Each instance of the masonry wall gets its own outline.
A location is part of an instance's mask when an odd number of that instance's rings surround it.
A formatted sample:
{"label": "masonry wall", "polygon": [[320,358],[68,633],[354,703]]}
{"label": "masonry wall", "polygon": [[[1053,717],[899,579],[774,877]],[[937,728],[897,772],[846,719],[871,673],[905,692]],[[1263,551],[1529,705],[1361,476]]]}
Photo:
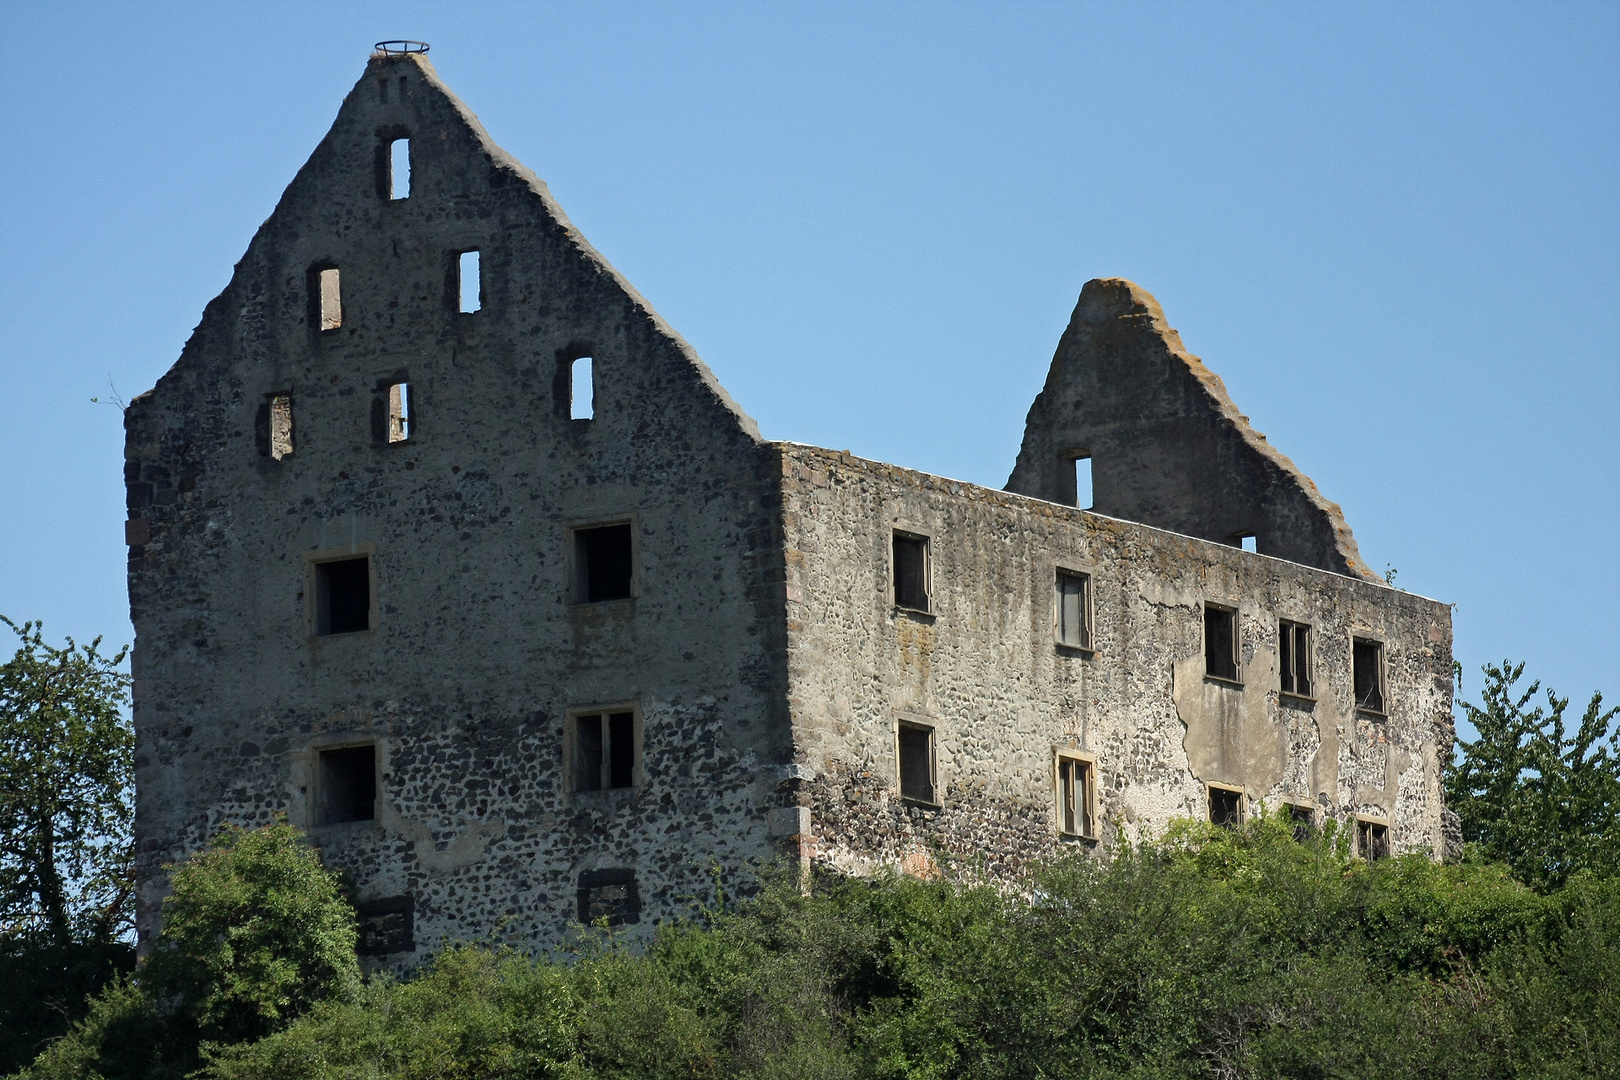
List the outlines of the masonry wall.
{"label": "masonry wall", "polygon": [[[551,944],[575,916],[582,873],[633,869],[644,928],[685,908],[708,888],[711,859],[734,870],[773,853],[766,821],[789,750],[783,701],[781,564],[775,538],[775,457],[695,355],[570,225],[538,179],[499,150],[421,58],[375,59],[168,374],[127,412],[131,616],[133,620],[141,935],[151,939],[169,863],[200,847],[224,823],[261,824],[280,814],[310,829],[328,864],[352,873],[362,900],[412,911],[411,948],[384,949],[380,962],[401,967],[442,939],[505,931],[520,943]],[[635,708],[645,746],[633,791],[569,794],[562,765],[566,711],[591,705]],[[637,537],[633,599],[574,604],[569,526],[628,518]],[[376,820],[316,827],[314,763],[323,746],[375,742],[379,781]],[[371,554],[375,602],[371,631],[322,637],[312,635],[311,556]],[[376,442],[372,410],[395,379],[409,379],[414,425],[408,442]],[[404,133],[411,137],[411,197],[390,201],[377,185],[381,148]],[[263,407],[278,392],[292,395],[294,453],[278,460],[264,454]],[[343,326],[323,334],[314,324],[313,267],[341,269]],[[578,354],[594,357],[595,419],[569,420],[567,363]],[[481,251],[483,309],[458,313],[452,267],[467,248]]]}
{"label": "masonry wall", "polygon": [[[885,863],[919,871],[941,861],[975,863],[1003,875],[1060,848],[1054,781],[1056,747],[1093,752],[1099,779],[1102,838],[1161,829],[1174,815],[1206,816],[1208,781],[1243,787],[1253,801],[1309,800],[1324,818],[1351,821],[1358,813],[1388,820],[1394,849],[1442,853],[1439,749],[1451,743],[1451,629],[1447,606],[1376,584],[1062,506],[804,446],[782,446],[787,568],[789,682],[800,804],[809,811],[805,850],[823,864],[857,872]],[[898,798],[895,730],[902,720],[936,726],[939,808],[909,804]],[[1054,580],[1058,565],[1092,575],[1096,626],[1093,653],[1058,647],[1053,630]],[[932,556],[932,615],[897,610],[889,566],[895,529],[929,537]],[[1316,638],[1317,701],[1285,701],[1278,691],[1278,618],[1309,623]],[[1202,607],[1209,600],[1239,609],[1242,687],[1205,678]],[[1350,653],[1356,635],[1386,643],[1388,716],[1378,719],[1354,709]]]}

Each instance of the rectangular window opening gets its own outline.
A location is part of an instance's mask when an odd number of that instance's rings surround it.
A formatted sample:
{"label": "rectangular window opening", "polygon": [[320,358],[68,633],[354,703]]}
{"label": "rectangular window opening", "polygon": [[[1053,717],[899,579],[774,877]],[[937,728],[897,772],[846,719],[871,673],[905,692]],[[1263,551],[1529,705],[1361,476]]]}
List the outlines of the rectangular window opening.
{"label": "rectangular window opening", "polygon": [[634,713],[624,711],[581,715],[575,717],[573,776],[575,792],[589,792],[630,788],[635,785],[637,754]]}
{"label": "rectangular window opening", "polygon": [[273,394],[268,396],[267,407],[268,441],[268,456],[278,461],[293,454],[293,427],[292,402],[290,394]]}
{"label": "rectangular window opening", "polygon": [[1293,828],[1293,834],[1296,841],[1303,842],[1309,838],[1315,827],[1315,811],[1313,807],[1297,803],[1289,803],[1288,812]]}
{"label": "rectangular window opening", "polygon": [[339,269],[333,267],[319,269],[317,276],[318,288],[318,322],[320,331],[325,332],[337,330],[342,326],[343,318]]}
{"label": "rectangular window opening", "polygon": [[1313,688],[1310,675],[1311,649],[1310,627],[1306,625],[1281,619],[1279,626],[1280,689],[1284,693],[1307,698],[1313,697]]}
{"label": "rectangular window opening", "polygon": [[1389,857],[1390,853],[1390,841],[1388,824],[1359,818],[1357,824],[1357,850],[1361,857],[1370,862]]}
{"label": "rectangular window opening", "polygon": [[1208,789],[1210,822],[1223,828],[1234,829],[1244,822],[1243,792],[1239,789],[1210,785]]}
{"label": "rectangular window opening", "polygon": [[574,359],[570,365],[570,418],[577,420],[589,420],[594,418],[594,400],[593,359],[588,356]]}
{"label": "rectangular window opening", "polygon": [[895,531],[893,538],[894,603],[898,607],[924,612],[929,611],[928,566],[928,540],[923,537]]}
{"label": "rectangular window opening", "polygon": [[1088,650],[1092,648],[1091,613],[1091,580],[1089,575],[1059,570],[1056,577],[1056,627],[1058,644]]}
{"label": "rectangular window opening", "polygon": [[377,791],[375,745],[368,745],[320,750],[318,757],[317,797],[318,801],[316,819],[319,825],[375,820]]}
{"label": "rectangular window opening", "polygon": [[1238,642],[1235,609],[1206,604],[1204,610],[1204,640],[1206,663],[1206,674],[1211,677],[1238,682]]}
{"label": "rectangular window opening", "polygon": [[482,308],[482,290],[479,252],[475,250],[461,252],[458,258],[459,306],[460,313],[474,313]]}
{"label": "rectangular window opening", "polygon": [[371,590],[369,556],[317,563],[315,567],[317,616],[317,635],[325,636],[370,630]]}
{"label": "rectangular window opening", "polygon": [[1089,456],[1077,456],[1073,460],[1076,494],[1075,505],[1079,508],[1089,510],[1094,507],[1093,475],[1092,460]]}
{"label": "rectangular window opening", "polygon": [[902,798],[929,804],[936,804],[935,749],[933,728],[921,725],[901,724],[898,733],[899,779]]}
{"label": "rectangular window opening", "polygon": [[1092,838],[1096,836],[1094,814],[1094,767],[1090,761],[1060,755],[1058,761],[1059,829],[1066,835]]}
{"label": "rectangular window opening", "polygon": [[412,418],[410,398],[410,384],[402,382],[391,384],[388,389],[388,416],[387,439],[388,443],[398,443],[408,441],[412,433]]}
{"label": "rectangular window opening", "polygon": [[1238,538],[1238,543],[1241,549],[1246,552],[1257,553],[1257,536],[1251,533],[1249,534],[1241,534]]}
{"label": "rectangular window opening", "polygon": [[1375,640],[1353,639],[1353,679],[1356,708],[1363,711],[1381,714],[1386,712],[1383,654],[1383,645]]}
{"label": "rectangular window opening", "polygon": [[390,198],[397,201],[410,197],[412,181],[409,138],[398,138],[391,141],[389,149],[390,186]]}
{"label": "rectangular window opening", "polygon": [[575,530],[576,601],[588,603],[630,598],[632,592],[633,540],[630,522]]}
{"label": "rectangular window opening", "polygon": [[631,869],[610,868],[585,871],[580,874],[577,895],[577,915],[580,922],[587,925],[596,925],[605,921],[608,926],[638,923],[641,905],[635,871]]}

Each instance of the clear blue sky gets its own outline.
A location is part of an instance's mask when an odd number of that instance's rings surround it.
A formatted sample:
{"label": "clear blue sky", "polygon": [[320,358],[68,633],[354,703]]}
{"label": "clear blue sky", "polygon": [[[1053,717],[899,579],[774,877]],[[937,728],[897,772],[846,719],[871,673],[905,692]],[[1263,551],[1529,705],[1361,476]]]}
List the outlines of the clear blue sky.
{"label": "clear blue sky", "polygon": [[505,147],[543,176],[578,226],[696,348],[768,437],[807,441],[999,488],[1010,471],[1027,411],[1084,280],[1125,275],[1154,292],[1189,347],[1222,376],[1240,407],[1344,509],[1370,565],[1399,568],[1398,585],[1453,603],[1465,696],[1478,694],[1480,663],[1512,656],[1568,695],[1620,692],[1620,4],[1519,4],[450,5],[374,4],[26,5],[13,0],[0,18],[0,612],[80,636],[129,640],[123,573],[120,414],[88,399],[146,391],[170,363],[383,37],[426,38],[439,71]]}

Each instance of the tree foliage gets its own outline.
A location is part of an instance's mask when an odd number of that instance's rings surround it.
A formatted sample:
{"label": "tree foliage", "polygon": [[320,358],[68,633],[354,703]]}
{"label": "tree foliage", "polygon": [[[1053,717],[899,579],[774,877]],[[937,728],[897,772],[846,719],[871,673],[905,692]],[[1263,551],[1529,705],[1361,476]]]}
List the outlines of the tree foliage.
{"label": "tree foliage", "polygon": [[1594,694],[1572,733],[1565,720],[1569,701],[1546,689],[1546,704],[1529,707],[1542,688],[1537,681],[1521,692],[1515,690],[1525,665],[1485,665],[1484,706],[1463,703],[1464,714],[1480,733],[1473,742],[1458,741],[1463,755],[1446,771],[1447,804],[1460,816],[1464,840],[1476,846],[1481,857],[1506,863],[1520,880],[1540,889],[1555,888],[1583,869],[1607,875],[1620,872],[1620,726],[1610,727],[1620,708],[1602,711],[1602,694]]}

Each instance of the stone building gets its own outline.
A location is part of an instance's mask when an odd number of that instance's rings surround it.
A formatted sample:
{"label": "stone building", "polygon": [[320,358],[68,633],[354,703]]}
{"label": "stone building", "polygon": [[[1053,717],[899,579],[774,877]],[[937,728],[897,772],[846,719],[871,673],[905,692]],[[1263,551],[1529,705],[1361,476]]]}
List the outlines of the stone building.
{"label": "stone building", "polygon": [[[852,872],[969,862],[997,875],[1185,815],[1235,822],[1264,804],[1354,828],[1364,852],[1443,851],[1439,761],[1451,738],[1450,610],[1370,575],[1339,510],[1255,431],[1141,288],[1119,279],[1087,283],[1034,408],[1007,491],[992,490],[814,447],[765,440],[690,348],[572,226],[538,178],[499,149],[419,54],[378,53],[166,375],[127,410],[129,586],[133,616],[141,932],[150,939],[169,864],[230,823],[261,824],[284,812],[358,885],[367,954],[401,968],[446,938],[505,932],[543,946],[586,918],[653,926],[707,893],[713,864],[733,875],[785,855]],[[1076,472],[1090,469],[1095,506],[1078,508]]]}

